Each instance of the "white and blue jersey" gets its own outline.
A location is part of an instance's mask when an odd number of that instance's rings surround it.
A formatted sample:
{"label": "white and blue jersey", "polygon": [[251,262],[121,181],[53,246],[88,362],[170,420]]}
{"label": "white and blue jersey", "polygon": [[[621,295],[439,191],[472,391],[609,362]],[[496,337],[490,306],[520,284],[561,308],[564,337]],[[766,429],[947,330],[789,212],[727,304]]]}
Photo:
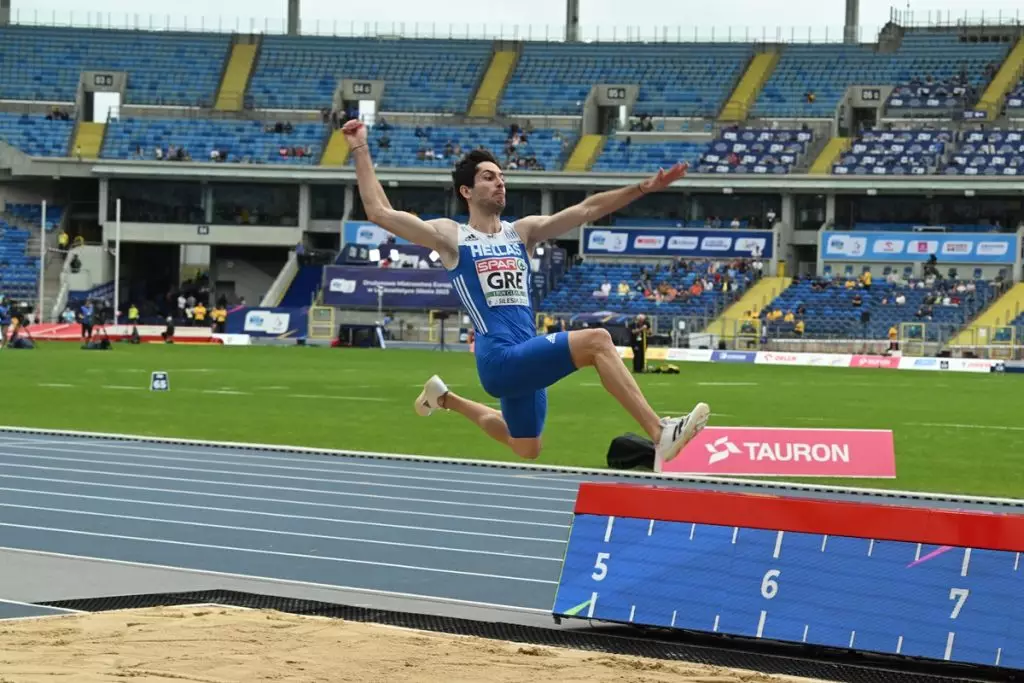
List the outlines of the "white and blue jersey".
{"label": "white and blue jersey", "polygon": [[500,232],[491,234],[478,231],[466,225],[458,226],[458,262],[448,272],[457,293],[473,324],[476,334],[476,360],[481,383],[485,391],[501,400],[502,410],[511,436],[518,438],[539,437],[546,415],[546,388],[577,369],[572,361],[567,332],[538,336],[530,298],[532,269],[527,247],[511,223],[502,221]]}
{"label": "white and blue jersey", "polygon": [[521,343],[535,336],[535,322],[529,294],[531,271],[530,259],[525,245],[511,223],[501,222],[501,232],[490,234],[480,232],[466,225],[460,225],[458,229],[458,264],[448,271],[456,290],[473,323],[478,345],[494,342],[506,344]]}

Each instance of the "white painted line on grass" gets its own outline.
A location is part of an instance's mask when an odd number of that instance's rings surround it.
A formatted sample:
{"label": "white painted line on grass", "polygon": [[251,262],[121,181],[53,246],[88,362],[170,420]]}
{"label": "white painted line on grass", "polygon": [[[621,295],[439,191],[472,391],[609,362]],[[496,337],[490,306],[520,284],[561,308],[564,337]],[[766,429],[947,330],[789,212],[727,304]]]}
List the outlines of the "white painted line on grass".
{"label": "white painted line on grass", "polygon": [[959,423],[939,423],[917,422],[903,423],[907,426],[917,426],[945,428],[966,429],[1000,430],[1005,431],[1024,431],[1024,426],[996,425],[983,425]]}
{"label": "white painted line on grass", "polygon": [[37,385],[41,387],[56,388],[71,388],[77,385],[65,383],[40,383]]}
{"label": "white painted line on grass", "polygon": [[379,402],[391,401],[392,399],[376,397],[358,396],[334,395],[308,394],[287,394],[291,398],[340,400],[370,401]]}

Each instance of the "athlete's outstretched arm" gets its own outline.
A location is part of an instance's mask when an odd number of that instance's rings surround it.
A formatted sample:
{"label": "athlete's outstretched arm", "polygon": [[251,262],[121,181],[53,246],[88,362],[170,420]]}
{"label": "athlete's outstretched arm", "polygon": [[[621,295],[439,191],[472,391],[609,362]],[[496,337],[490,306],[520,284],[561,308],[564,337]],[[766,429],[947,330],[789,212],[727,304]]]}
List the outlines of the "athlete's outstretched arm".
{"label": "athlete's outstretched arm", "polygon": [[532,216],[516,221],[516,227],[527,243],[531,247],[539,242],[557,237],[574,228],[591,223],[626,206],[646,194],[662,190],[685,175],[688,165],[684,163],[678,163],[668,170],[660,169],[657,174],[639,183],[595,194],[576,204],[550,216]]}
{"label": "athlete's outstretched arm", "polygon": [[437,227],[440,222],[450,222],[449,219],[427,222],[410,213],[393,209],[375,173],[369,150],[366,127],[359,120],[353,120],[346,123],[342,129],[348,143],[351,154],[355,162],[357,181],[361,199],[366,213],[367,219],[395,235],[418,245],[433,249],[441,253],[449,253],[453,250],[450,241]]}

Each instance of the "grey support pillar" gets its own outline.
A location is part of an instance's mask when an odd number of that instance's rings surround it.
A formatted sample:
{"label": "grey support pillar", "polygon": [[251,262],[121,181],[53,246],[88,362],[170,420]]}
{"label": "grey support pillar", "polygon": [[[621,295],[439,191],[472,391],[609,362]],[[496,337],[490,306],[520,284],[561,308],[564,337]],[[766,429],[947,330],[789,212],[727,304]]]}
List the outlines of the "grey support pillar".
{"label": "grey support pillar", "polygon": [[851,44],[856,44],[858,40],[859,14],[859,0],[846,0],[846,4],[844,30],[844,43]]}
{"label": "grey support pillar", "polygon": [[299,35],[300,31],[300,0],[288,0],[287,21],[287,34],[292,36]]}
{"label": "grey support pillar", "polygon": [[579,42],[579,0],[566,0],[566,8],[567,12],[565,42]]}
{"label": "grey support pillar", "polygon": [[10,0],[0,0],[0,26],[7,26],[10,22]]}

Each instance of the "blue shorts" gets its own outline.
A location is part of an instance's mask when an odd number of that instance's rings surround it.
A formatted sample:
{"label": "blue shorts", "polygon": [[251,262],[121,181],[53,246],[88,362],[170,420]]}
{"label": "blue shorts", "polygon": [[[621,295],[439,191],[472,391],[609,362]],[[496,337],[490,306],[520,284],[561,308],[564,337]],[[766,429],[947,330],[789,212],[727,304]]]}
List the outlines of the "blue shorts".
{"label": "blue shorts", "polygon": [[503,415],[513,438],[531,438],[539,436],[543,430],[547,409],[546,388],[577,370],[569,350],[568,331],[534,337],[516,345],[498,345],[478,350],[477,363],[480,379],[484,389],[491,395],[499,398]]}

